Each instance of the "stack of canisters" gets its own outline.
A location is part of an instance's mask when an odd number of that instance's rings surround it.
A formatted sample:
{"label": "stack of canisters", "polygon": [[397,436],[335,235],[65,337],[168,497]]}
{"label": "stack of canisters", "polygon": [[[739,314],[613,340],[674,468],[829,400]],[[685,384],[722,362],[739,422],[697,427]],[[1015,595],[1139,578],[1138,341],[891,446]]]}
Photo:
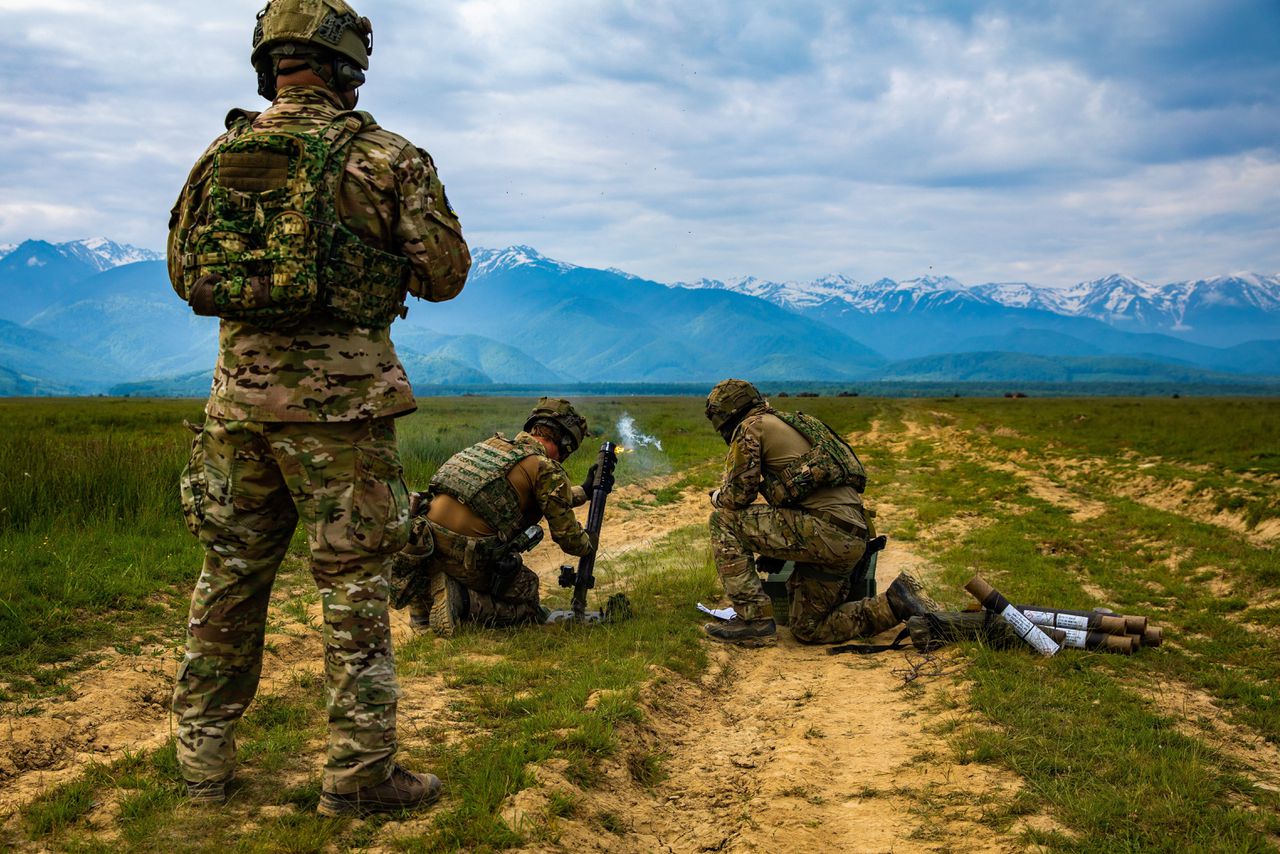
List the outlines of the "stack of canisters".
{"label": "stack of canisters", "polygon": [[1147,617],[1116,614],[1107,609],[1097,609],[1088,611],[1051,608],[1042,606],[1017,604],[1013,606],[1031,622],[1043,628],[1057,628],[1066,632],[1063,646],[1131,655],[1143,646],[1159,646],[1162,641],[1162,630],[1150,624]]}
{"label": "stack of canisters", "polygon": [[1011,604],[1007,598],[980,576],[975,576],[964,586],[985,609],[998,616],[1013,628],[1017,635],[1042,654],[1052,657],[1062,646],[1130,655],[1142,646],[1158,646],[1162,640],[1162,629],[1149,625],[1146,617],[1119,615],[1107,610],[1079,611],[1038,606]]}

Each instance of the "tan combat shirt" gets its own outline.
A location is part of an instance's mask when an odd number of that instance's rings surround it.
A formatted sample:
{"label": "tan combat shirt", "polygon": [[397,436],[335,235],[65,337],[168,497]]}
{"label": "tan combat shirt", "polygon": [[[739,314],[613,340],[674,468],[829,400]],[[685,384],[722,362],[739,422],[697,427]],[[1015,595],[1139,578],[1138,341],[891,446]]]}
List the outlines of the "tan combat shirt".
{"label": "tan combat shirt", "polygon": [[[522,514],[521,529],[536,524],[545,516],[551,537],[565,553],[576,556],[588,555],[592,549],[591,539],[571,510],[589,500],[581,486],[571,485],[562,465],[548,457],[541,441],[526,432],[519,432],[511,442],[531,453],[514,466],[507,476],[519,499]],[[449,495],[438,494],[432,498],[427,515],[432,522],[463,536],[476,537],[493,536],[495,530],[468,507]]]}
{"label": "tan combat shirt", "polygon": [[[758,497],[764,471],[780,472],[813,447],[802,434],[774,415],[763,411],[747,415],[735,432],[726,459],[726,467],[716,506],[732,509],[741,509],[753,503]],[[807,511],[853,523],[865,529],[867,525],[863,516],[861,496],[850,486],[817,489],[799,502],[799,506]]]}
{"label": "tan combat shirt", "polygon": [[[291,331],[273,331],[226,319],[221,322],[218,357],[206,414],[223,419],[276,422],[345,421],[406,414],[415,408],[411,387],[391,341],[390,330],[359,327],[331,318],[320,316]],[[381,128],[364,129],[351,144],[336,202],[340,220],[371,246],[406,257],[410,263],[409,294],[432,302],[451,299],[463,289],[471,260],[457,217],[450,208],[430,156],[401,137]],[[252,122],[257,130],[311,130],[325,126],[344,109],[334,93],[319,87],[293,86],[282,89],[271,106]],[[179,245],[191,223],[181,221],[183,210],[197,210],[212,167],[212,154],[226,136],[217,139],[195,165],[171,214],[168,261],[172,286],[182,295]]]}

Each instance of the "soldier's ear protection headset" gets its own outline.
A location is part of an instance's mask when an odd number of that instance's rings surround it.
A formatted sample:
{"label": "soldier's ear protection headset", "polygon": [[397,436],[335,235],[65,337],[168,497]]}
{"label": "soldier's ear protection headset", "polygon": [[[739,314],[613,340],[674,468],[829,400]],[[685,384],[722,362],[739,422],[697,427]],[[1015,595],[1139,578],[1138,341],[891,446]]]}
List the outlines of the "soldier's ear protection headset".
{"label": "soldier's ear protection headset", "polygon": [[[279,64],[282,59],[291,58],[298,59],[329,84],[334,91],[344,92],[358,88],[366,82],[365,73],[358,63],[340,53],[312,47],[301,43],[286,43],[270,51],[266,61],[257,67],[258,94],[272,101],[277,95],[276,78],[280,73]],[[356,18],[352,15],[336,16],[330,14],[321,29],[323,37],[336,45],[344,29],[352,29],[364,43],[366,55],[373,52],[372,24],[367,17]],[[263,38],[262,18],[266,15],[270,3],[258,13],[253,41],[256,46]]]}
{"label": "soldier's ear protection headset", "polygon": [[[327,82],[334,91],[343,92],[358,88],[366,82],[366,77],[363,71],[356,63],[341,55],[334,53],[326,57],[307,55],[297,51],[284,52],[284,48],[293,47],[286,45],[278,52],[272,52],[269,63],[265,63],[257,70],[258,94],[269,100],[274,100],[277,94],[276,78],[280,73],[279,64],[282,59],[295,59],[303,61],[310,69]],[[287,71],[298,70],[305,66],[298,66]]]}

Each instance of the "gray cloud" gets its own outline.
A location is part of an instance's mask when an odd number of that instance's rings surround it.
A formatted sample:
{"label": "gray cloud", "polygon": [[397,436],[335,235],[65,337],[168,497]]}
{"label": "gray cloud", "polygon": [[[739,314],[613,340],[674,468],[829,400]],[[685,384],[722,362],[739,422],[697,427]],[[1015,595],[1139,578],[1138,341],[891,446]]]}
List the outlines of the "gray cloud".
{"label": "gray cloud", "polygon": [[[1120,269],[1156,281],[1248,268],[1280,270],[1280,225],[1273,200],[1280,185],[1280,8],[1272,2],[1105,2],[1015,3],[675,2],[671,0],[470,0],[440,4],[372,0],[358,7],[375,21],[375,51],[361,106],[433,153],[473,243],[528,243],[553,256],[667,280],[740,274],[799,279],[837,270],[864,279],[942,271],[971,282],[1007,278],[1062,284]],[[227,106],[259,104],[246,54],[257,0],[221,3],[63,0],[0,0],[7,25],[0,46],[16,74],[0,101],[9,126],[0,147],[0,243],[35,236],[64,239],[100,233],[150,246],[161,245],[168,206],[191,162],[215,134]]]}

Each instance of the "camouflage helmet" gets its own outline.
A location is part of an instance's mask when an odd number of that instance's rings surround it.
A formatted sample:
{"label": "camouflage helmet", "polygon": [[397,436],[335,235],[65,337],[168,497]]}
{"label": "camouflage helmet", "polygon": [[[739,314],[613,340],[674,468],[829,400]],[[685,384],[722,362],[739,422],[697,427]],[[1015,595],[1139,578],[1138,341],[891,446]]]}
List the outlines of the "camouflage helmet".
{"label": "camouflage helmet", "polygon": [[253,37],[252,65],[260,72],[270,64],[270,57],[277,53],[306,53],[306,46],[336,54],[349,60],[365,71],[369,66],[368,58],[372,51],[372,26],[368,19],[360,16],[343,0],[270,0],[258,14]]}
{"label": "camouflage helmet", "polygon": [[750,382],[738,379],[726,379],[715,386],[707,396],[705,414],[717,430],[724,434],[726,427],[734,427],[749,410],[765,404],[766,400]]}
{"label": "camouflage helmet", "polygon": [[557,443],[561,450],[561,457],[566,458],[576,450],[587,433],[588,426],[585,418],[577,413],[569,401],[559,398],[541,397],[533,409],[523,428],[526,432],[538,425],[546,425],[552,427],[558,435]]}

